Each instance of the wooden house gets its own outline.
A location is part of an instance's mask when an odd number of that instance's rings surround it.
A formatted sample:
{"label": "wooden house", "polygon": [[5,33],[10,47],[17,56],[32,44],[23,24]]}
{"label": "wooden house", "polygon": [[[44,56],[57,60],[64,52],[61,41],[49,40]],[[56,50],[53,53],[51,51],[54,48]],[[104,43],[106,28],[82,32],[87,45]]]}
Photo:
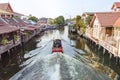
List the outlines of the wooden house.
{"label": "wooden house", "polygon": [[91,22],[91,25],[90,25],[93,29],[93,37],[97,39],[100,39],[105,41],[110,40],[107,38],[111,38],[112,40],[116,40],[117,42],[118,38],[116,37],[120,36],[119,33],[116,32],[120,29],[120,26],[118,25],[117,24],[119,20],[120,16],[120,12],[115,13],[117,12],[99,12],[101,13],[96,13],[93,18]]}
{"label": "wooden house", "polygon": [[112,11],[115,12],[120,12],[120,2],[114,2],[111,8]]}
{"label": "wooden house", "polygon": [[48,19],[46,18],[40,18],[38,22],[36,23],[40,26],[47,26],[48,24]]}

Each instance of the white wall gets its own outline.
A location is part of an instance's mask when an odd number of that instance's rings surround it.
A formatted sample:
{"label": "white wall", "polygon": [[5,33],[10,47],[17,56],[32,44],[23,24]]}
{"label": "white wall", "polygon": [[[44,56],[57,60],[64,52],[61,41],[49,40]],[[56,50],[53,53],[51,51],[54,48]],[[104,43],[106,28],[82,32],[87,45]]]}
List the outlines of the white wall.
{"label": "white wall", "polygon": [[111,10],[114,12],[119,12],[120,10],[120,8],[115,7]]}
{"label": "white wall", "polygon": [[115,27],[114,30],[114,38],[118,41],[120,38],[120,27]]}
{"label": "white wall", "polygon": [[119,44],[118,53],[119,58],[120,56],[120,42],[119,40]]}
{"label": "white wall", "polygon": [[97,39],[99,39],[100,35],[101,27],[99,22],[97,18],[94,20],[93,27],[93,37]]}

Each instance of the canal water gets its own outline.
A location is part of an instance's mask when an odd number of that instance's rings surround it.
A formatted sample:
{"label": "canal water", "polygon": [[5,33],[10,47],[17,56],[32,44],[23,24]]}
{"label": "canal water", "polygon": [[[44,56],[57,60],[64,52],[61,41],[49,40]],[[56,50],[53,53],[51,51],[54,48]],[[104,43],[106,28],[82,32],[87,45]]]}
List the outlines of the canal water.
{"label": "canal water", "polygon": [[120,66],[115,64],[115,59],[109,59],[109,55],[107,53],[103,55],[102,50],[97,51],[93,45],[88,41],[78,36],[74,37],[75,38],[68,37],[68,26],[64,26],[66,27],[62,30],[59,30],[61,39],[62,40],[63,50],[63,54],[59,53],[53,53],[52,55],[52,50],[53,38],[55,34],[56,30],[45,31],[45,32],[40,35],[36,37],[35,37],[23,46],[23,48],[19,48],[19,47],[14,51],[13,49],[13,56],[9,57],[9,61],[8,58],[4,59],[5,60],[1,63],[0,74],[0,79],[3,80],[9,80],[7,79],[14,80],[120,80]]}

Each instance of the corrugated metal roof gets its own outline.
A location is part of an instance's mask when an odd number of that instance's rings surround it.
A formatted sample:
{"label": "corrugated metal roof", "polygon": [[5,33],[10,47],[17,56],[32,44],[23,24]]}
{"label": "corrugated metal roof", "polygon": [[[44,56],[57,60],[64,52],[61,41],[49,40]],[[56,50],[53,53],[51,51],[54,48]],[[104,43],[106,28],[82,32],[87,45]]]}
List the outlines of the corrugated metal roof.
{"label": "corrugated metal roof", "polygon": [[19,30],[20,29],[14,26],[0,26],[0,34],[8,33]]}

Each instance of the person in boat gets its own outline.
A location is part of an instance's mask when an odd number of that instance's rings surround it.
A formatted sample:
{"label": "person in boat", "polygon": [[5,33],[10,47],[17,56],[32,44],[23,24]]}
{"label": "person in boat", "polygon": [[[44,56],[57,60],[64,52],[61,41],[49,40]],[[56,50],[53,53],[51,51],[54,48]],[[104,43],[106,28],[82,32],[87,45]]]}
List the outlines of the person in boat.
{"label": "person in boat", "polygon": [[57,48],[61,47],[61,42],[59,41],[54,41],[54,47],[59,47]]}
{"label": "person in boat", "polygon": [[61,43],[62,42],[58,41],[57,42],[58,47],[61,47]]}

